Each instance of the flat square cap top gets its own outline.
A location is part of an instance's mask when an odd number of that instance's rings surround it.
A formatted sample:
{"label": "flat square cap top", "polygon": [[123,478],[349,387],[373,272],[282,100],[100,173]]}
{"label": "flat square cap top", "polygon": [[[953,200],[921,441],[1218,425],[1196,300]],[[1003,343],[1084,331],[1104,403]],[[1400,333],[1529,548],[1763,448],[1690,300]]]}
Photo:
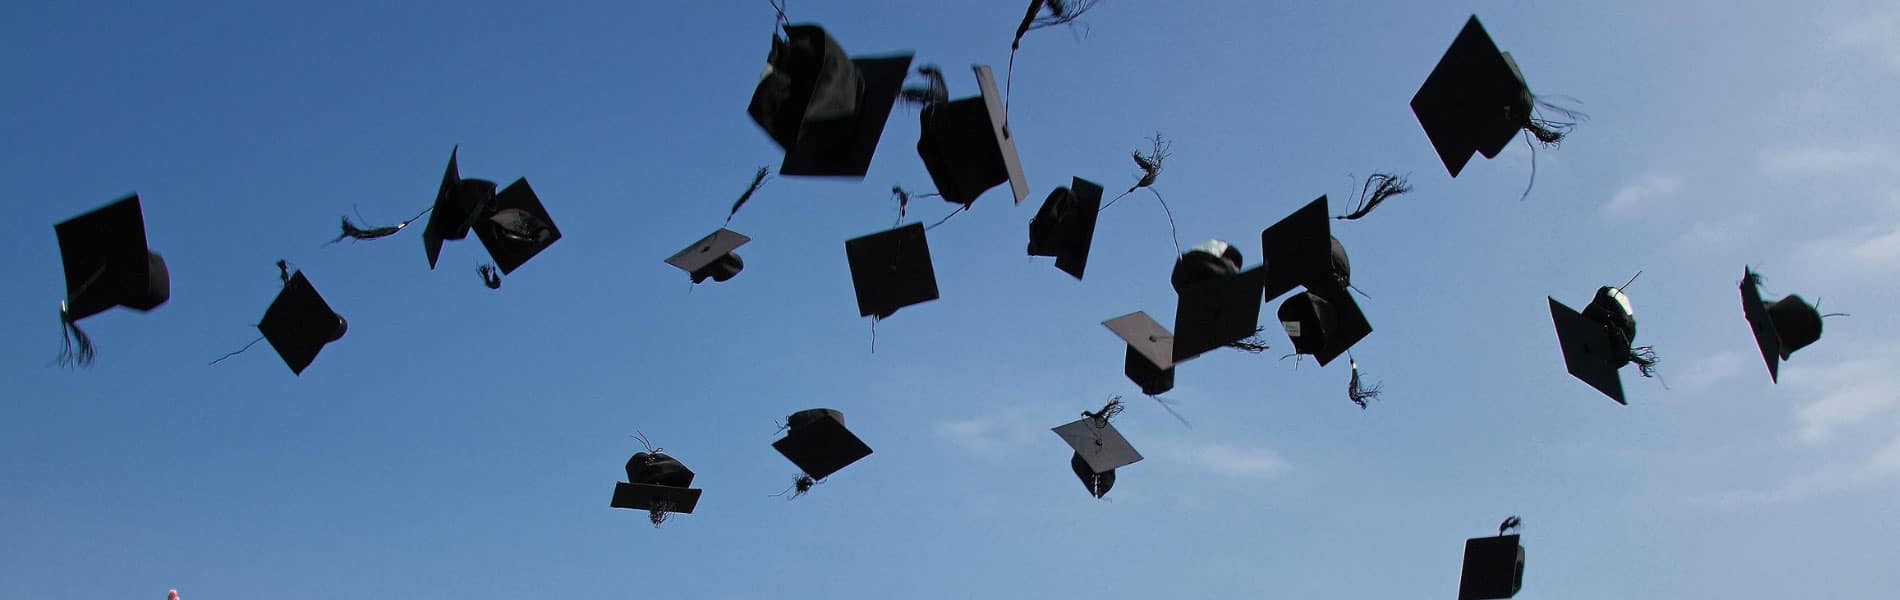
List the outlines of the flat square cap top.
{"label": "flat square cap top", "polygon": [[294,373],[300,375],[313,361],[327,343],[340,339],[347,327],[345,321],[333,311],[301,271],[297,271],[283,288],[267,310],[258,326],[260,332]]}
{"label": "flat square cap top", "polygon": [[1027,252],[1031,256],[1047,256],[1056,258],[1056,267],[1078,280],[1083,278],[1095,230],[1102,199],[1103,188],[1098,184],[1076,177],[1069,188],[1058,188],[1049,195],[1030,224],[1030,237]]}
{"label": "flat square cap top", "polygon": [[1520,129],[1531,108],[1531,100],[1527,86],[1509,55],[1500,51],[1474,14],[1468,21],[1411,101],[1410,106],[1451,176],[1456,178],[1475,152],[1494,158]]}
{"label": "flat square cap top", "polygon": [[1743,312],[1773,382],[1778,382],[1778,369],[1781,353],[1780,339],[1766,305],[1763,301],[1759,289],[1759,276],[1745,267],[1745,273],[1740,285]]}
{"label": "flat square cap top", "polygon": [[1173,362],[1178,363],[1256,334],[1266,268],[1255,268],[1232,276],[1196,283],[1184,289],[1178,297],[1172,351]]}
{"label": "flat square cap top", "polygon": [[849,240],[844,244],[861,316],[888,317],[899,309],[937,299],[939,294],[930,255],[924,226],[920,222]]}
{"label": "flat square cap top", "polygon": [[750,241],[749,237],[725,228],[721,228],[668,258],[666,263],[689,273],[697,272]]}
{"label": "flat square cap top", "polygon": [[1014,203],[1019,204],[1028,196],[1028,188],[1013,137],[1007,125],[1002,99],[989,66],[973,66],[981,95],[926,107],[920,114],[920,139],[916,147],[939,194],[946,202],[969,205],[994,185],[1009,183]]}
{"label": "flat square cap top", "polygon": [[503,274],[511,273],[560,239],[562,234],[526,179],[518,179],[496,196],[494,211],[476,222],[475,232]]}
{"label": "flat square cap top", "polygon": [[765,73],[756,87],[748,109],[753,119],[786,152],[779,174],[791,176],[832,176],[861,178],[866,174],[913,57],[908,54],[873,57],[848,58],[839,44],[817,25],[786,25],[783,38],[775,36]]}
{"label": "flat square cap top", "polygon": [[1547,298],[1565,363],[1567,372],[1620,404],[1627,404],[1617,367],[1621,364],[1613,354],[1615,346],[1607,329],[1601,324],[1587,318],[1552,298]]}
{"label": "flat square cap top", "polygon": [[617,482],[609,505],[614,508],[642,510],[658,510],[664,512],[691,514],[695,508],[703,490],[690,488],[643,484]]}
{"label": "flat square cap top", "polygon": [[1093,418],[1085,417],[1079,420],[1051,429],[1082,458],[1095,473],[1104,473],[1139,461],[1143,458],[1110,423],[1097,421]]}
{"label": "flat square cap top", "polygon": [[1174,336],[1166,329],[1144,312],[1139,311],[1102,322],[1106,327],[1127,343],[1130,349],[1145,358],[1159,369],[1168,369],[1174,366],[1173,352]]}
{"label": "flat square cap top", "polygon": [[457,157],[459,146],[455,146],[452,151],[422,236],[431,269],[436,266],[444,240],[463,240],[470,229],[492,199],[495,191],[493,182],[473,179],[465,181],[459,176]]}
{"label": "flat square cap top", "polygon": [[66,283],[67,310],[73,319],[83,318],[144,295],[151,265],[139,196],[134,194],[94,210],[59,223],[55,227]]}
{"label": "flat square cap top", "polygon": [[773,447],[811,478],[821,480],[851,464],[872,454],[872,449],[835,419],[825,416],[793,428],[785,438],[774,442]]}
{"label": "flat square cap top", "polygon": [[1316,282],[1325,283],[1332,270],[1332,239],[1327,197],[1323,195],[1262,231],[1261,235],[1265,277],[1263,296],[1266,301],[1270,301],[1300,286],[1313,286]]}

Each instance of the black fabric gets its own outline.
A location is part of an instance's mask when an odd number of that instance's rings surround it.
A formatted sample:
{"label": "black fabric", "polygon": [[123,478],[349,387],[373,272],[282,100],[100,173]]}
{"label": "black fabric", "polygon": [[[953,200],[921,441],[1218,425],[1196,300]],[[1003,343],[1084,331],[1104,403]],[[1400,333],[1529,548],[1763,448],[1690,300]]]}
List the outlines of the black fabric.
{"label": "black fabric", "polygon": [[1234,276],[1240,272],[1238,262],[1231,262],[1226,258],[1214,255],[1198,249],[1185,252],[1175,264],[1171,272],[1170,278],[1171,286],[1179,295],[1189,288],[1202,283]]}
{"label": "black fabric", "polygon": [[477,221],[474,231],[500,270],[506,276],[561,239],[561,232],[525,178],[517,180],[495,197],[493,211]]}
{"label": "black fabric", "polygon": [[625,465],[629,483],[660,485],[676,487],[690,487],[695,474],[676,459],[664,453],[652,452],[640,452],[633,455]]}
{"label": "black fabric", "polygon": [[302,272],[298,270],[291,278],[268,308],[258,326],[266,341],[273,347],[293,373],[299,375],[312,363],[320,351],[329,343],[339,340],[347,331],[347,321],[334,312]]}
{"label": "black fabric", "polygon": [[1172,390],[1175,382],[1175,371],[1173,367],[1161,368],[1143,356],[1134,347],[1128,346],[1125,356],[1124,374],[1133,382],[1137,384],[1145,395],[1156,396]]}
{"label": "black fabric", "polygon": [[1521,75],[1505,53],[1499,50],[1474,14],[1469,19],[1411,101],[1410,106],[1451,176],[1457,177],[1475,152],[1492,159],[1530,122],[1533,99]]}
{"label": "black fabric", "polygon": [[906,226],[848,240],[845,247],[855,293],[861,316],[888,317],[902,308],[938,299],[939,294],[924,226],[920,223],[913,223]]}
{"label": "black fabric", "polygon": [[1524,566],[1524,550],[1519,543],[1519,535],[1503,535],[1499,536],[1469,539],[1466,544],[1458,596],[1459,600],[1495,600],[1511,598],[1521,589]]}
{"label": "black fabric", "polygon": [[872,454],[873,450],[843,425],[840,413],[826,409],[815,409],[794,414],[788,421],[789,430],[786,437],[774,442],[773,447],[814,480],[821,480],[851,464]]}
{"label": "black fabric", "polygon": [[1778,351],[1782,360],[1787,360],[1796,351],[1806,347],[1819,340],[1822,334],[1822,316],[1816,308],[1809,304],[1798,295],[1789,295],[1765,307],[1774,326],[1774,330],[1779,342]]}
{"label": "black fabric", "polygon": [[1111,490],[1115,482],[1115,473],[1113,469],[1099,473],[1094,472],[1083,458],[1080,453],[1074,453],[1071,462],[1072,470],[1091,495],[1096,498],[1102,498]]}
{"label": "black fabric", "polygon": [[1030,235],[1027,250],[1029,256],[1056,257],[1056,267],[1080,281],[1083,277],[1091,248],[1102,200],[1103,187],[1078,177],[1073,179],[1070,187],[1059,187],[1049,195],[1029,225]]}
{"label": "black fabric", "polygon": [[117,306],[125,306],[143,311],[151,310],[169,300],[169,276],[164,259],[148,249],[139,195],[134,194],[55,225],[67,290],[64,308],[64,319],[75,322]]}
{"label": "black fabric", "polygon": [[981,95],[928,106],[920,114],[921,135],[916,147],[938,192],[946,202],[969,205],[988,189],[1009,181],[1009,175],[985,99]]}

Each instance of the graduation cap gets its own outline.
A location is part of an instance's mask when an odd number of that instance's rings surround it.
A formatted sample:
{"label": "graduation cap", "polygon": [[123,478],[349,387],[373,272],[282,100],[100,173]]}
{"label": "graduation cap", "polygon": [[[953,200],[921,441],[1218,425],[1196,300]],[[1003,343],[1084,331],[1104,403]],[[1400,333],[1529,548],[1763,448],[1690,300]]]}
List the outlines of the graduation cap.
{"label": "graduation cap", "polygon": [[1524,549],[1519,543],[1520,535],[1512,534],[1468,539],[1465,546],[1458,596],[1458,600],[1491,600],[1512,598],[1521,588],[1524,565]]}
{"label": "graduation cap", "polygon": [[703,490],[689,488],[695,474],[674,458],[659,451],[636,452],[626,464],[627,482],[617,482],[610,507],[650,511],[651,520],[656,527],[664,521],[668,513],[692,514]]}
{"label": "graduation cap", "polygon": [[561,238],[560,232],[525,178],[520,178],[511,184],[495,197],[492,210],[476,221],[473,229],[503,275],[509,274]]}
{"label": "graduation cap", "polygon": [[[77,325],[78,321],[117,306],[125,306],[142,312],[151,310],[169,301],[169,271],[162,257],[148,249],[139,197],[134,194],[110,204],[59,223],[55,227],[66,283],[66,298],[61,304],[61,316],[67,341],[60,360],[86,365],[91,363],[95,350],[89,338]],[[75,339],[79,346],[76,354],[71,349]]]}
{"label": "graduation cap", "polygon": [[988,189],[1004,183],[1009,184],[1015,203],[1019,204],[1027,197],[1028,188],[1012,135],[1007,126],[1001,97],[994,82],[990,67],[977,64],[974,68],[981,96],[926,104],[920,115],[921,134],[917,149],[941,197],[948,202],[969,205]]}
{"label": "graduation cap", "polygon": [[899,309],[937,299],[939,295],[924,228],[919,222],[850,240],[844,243],[861,316],[888,317]]}
{"label": "graduation cap", "polygon": [[1637,363],[1644,377],[1653,376],[1657,360],[1651,348],[1632,346],[1636,331],[1633,309],[1621,288],[1604,286],[1600,288],[1590,304],[1580,314],[1552,298],[1548,298],[1553,322],[1556,329],[1568,373],[1621,404],[1627,404],[1618,372],[1625,364]]}
{"label": "graduation cap", "polygon": [[1102,199],[1103,187],[1075,176],[1070,187],[1059,187],[1052,191],[1030,223],[1027,255],[1055,257],[1057,268],[1081,281],[1086,267]]}
{"label": "graduation cap", "polygon": [[1296,353],[1314,356],[1321,366],[1325,366],[1370,334],[1372,330],[1363,312],[1348,292],[1309,292],[1291,296],[1282,303],[1277,313],[1282,326],[1294,346]]}
{"label": "graduation cap", "polygon": [[1263,294],[1269,301],[1298,287],[1304,287],[1306,292],[1287,298],[1276,312],[1297,354],[1312,354],[1323,367],[1370,334],[1372,329],[1362,310],[1350,294],[1350,262],[1343,246],[1330,232],[1327,197],[1323,195],[1261,232],[1266,273]]}
{"label": "graduation cap", "polygon": [[751,117],[786,153],[779,172],[784,175],[864,177],[868,169],[889,115],[909,70],[912,54],[850,58],[820,26],[808,24],[784,26],[783,37],[775,33],[764,72],[747,109]]}
{"label": "graduation cap", "polygon": [[1139,461],[1143,458],[1110,423],[1110,417],[1120,412],[1120,401],[1115,399],[1099,413],[1084,412],[1081,419],[1051,429],[1073,449],[1072,468],[1078,477],[1093,496],[1100,498],[1108,492],[1114,481],[1113,471]]}
{"label": "graduation cap", "polygon": [[727,281],[738,274],[744,267],[743,261],[734,251],[750,241],[749,237],[722,227],[667,259],[666,263],[689,273],[694,283],[698,284],[709,278],[719,282]]}
{"label": "graduation cap", "polygon": [[488,211],[495,198],[497,186],[494,182],[480,179],[461,179],[457,163],[458,145],[453,149],[423,235],[425,250],[431,269],[435,268],[444,240],[463,240],[475,222]]}
{"label": "graduation cap", "polygon": [[1475,152],[1489,158],[1495,158],[1520,130],[1528,129],[1545,144],[1554,144],[1561,140],[1571,124],[1549,121],[1533,116],[1539,105],[1510,54],[1500,51],[1474,14],[1468,21],[1411,101],[1410,106],[1451,176],[1456,178]]}
{"label": "graduation cap", "polygon": [[1174,385],[1174,336],[1144,312],[1139,311],[1102,322],[1106,327],[1127,343],[1124,369],[1125,375],[1140,387],[1145,395],[1156,396],[1172,389]]}
{"label": "graduation cap", "polygon": [[264,339],[271,345],[294,374],[300,375],[314,360],[320,351],[329,343],[339,340],[347,332],[347,321],[332,310],[300,270],[291,276],[265,313],[258,327]]}
{"label": "graduation cap", "polygon": [[1230,277],[1239,273],[1243,257],[1239,249],[1221,240],[1210,240],[1192,248],[1180,256],[1171,271],[1171,285],[1178,295],[1186,289],[1202,282]]}
{"label": "graduation cap", "polygon": [[798,467],[810,481],[821,480],[855,462],[872,454],[872,450],[844,426],[842,412],[830,409],[810,409],[794,413],[787,420],[788,435],[772,444],[775,449]]}
{"label": "graduation cap", "polygon": [[1179,363],[1204,353],[1251,337],[1258,332],[1258,319],[1266,270],[1257,268],[1233,275],[1192,284],[1178,295],[1174,329],[1175,335],[1171,350],[1173,362]]}
{"label": "graduation cap", "polygon": [[1767,302],[1762,299],[1759,288],[1760,276],[1745,267],[1745,274],[1740,286],[1744,315],[1750,326],[1756,342],[1773,381],[1778,382],[1779,361],[1789,359],[1792,353],[1817,341],[1821,337],[1823,315],[1798,295],[1788,295],[1774,302]]}

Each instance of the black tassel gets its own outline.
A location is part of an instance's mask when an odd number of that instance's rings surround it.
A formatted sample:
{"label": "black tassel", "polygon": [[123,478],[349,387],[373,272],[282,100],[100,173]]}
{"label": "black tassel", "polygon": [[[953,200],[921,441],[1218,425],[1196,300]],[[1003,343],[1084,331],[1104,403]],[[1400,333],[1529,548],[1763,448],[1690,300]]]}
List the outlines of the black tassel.
{"label": "black tassel", "polygon": [[1381,203],[1392,197],[1404,194],[1412,190],[1405,177],[1386,173],[1375,173],[1367,178],[1358,197],[1356,208],[1349,214],[1335,217],[1339,220],[1356,220],[1368,214]]}
{"label": "black tassel", "polygon": [[793,485],[784,490],[779,493],[771,495],[771,497],[787,497],[787,501],[795,499],[809,492],[814,486],[821,482],[809,476],[802,473],[795,478]]}
{"label": "black tassel", "polygon": [[280,271],[280,280],[282,284],[287,285],[291,278],[290,271],[288,267],[287,261],[279,259],[275,264]]}
{"label": "black tassel", "polygon": [[1105,427],[1112,418],[1122,413],[1126,409],[1119,396],[1112,396],[1102,409],[1096,412],[1082,411],[1081,416],[1092,420],[1097,428]]}
{"label": "black tassel", "polygon": [[941,104],[946,104],[950,101],[946,82],[940,69],[935,64],[927,64],[919,67],[918,73],[928,80],[925,86],[913,86],[904,88],[901,92],[901,98],[905,101],[917,106],[926,108]]}
{"label": "black tassel", "polygon": [[656,506],[649,510],[649,517],[650,521],[655,528],[659,527],[667,520],[670,515],[668,511]]}
{"label": "black tassel", "polygon": [[[1078,23],[1079,18],[1095,6],[1099,0],[1032,0],[1028,10],[1016,33],[1011,50],[1017,49],[1023,36],[1032,30]],[[1042,8],[1048,9],[1049,15],[1041,16]]]}
{"label": "black tassel", "polygon": [[1238,341],[1227,344],[1227,347],[1236,349],[1253,354],[1259,354],[1271,348],[1260,334],[1267,330],[1265,326],[1256,327],[1254,335]]}
{"label": "black tassel", "polygon": [[224,360],[247,351],[259,341],[264,339],[261,335],[238,350],[227,353],[216,359],[210,361],[209,365],[216,365]]}
{"label": "black tassel", "polygon": [[492,290],[497,290],[501,288],[502,282],[501,276],[499,270],[495,265],[489,264],[479,265],[477,270],[485,286]]}
{"label": "black tassel", "polygon": [[425,209],[423,212],[396,225],[390,226],[366,228],[357,226],[346,216],[341,217],[341,233],[336,238],[325,244],[327,246],[346,239],[359,240],[372,240],[391,236],[399,232],[428,212],[433,209]]}
{"label": "black tassel", "polygon": [[1151,142],[1151,152],[1144,156],[1139,150],[1131,151],[1132,158],[1142,173],[1141,177],[1137,183],[1121,194],[1102,206],[1100,210],[1105,210],[1127,195],[1141,188],[1153,185],[1164,168],[1164,162],[1171,154],[1171,141],[1164,138],[1158,131],[1155,136],[1147,139]]}
{"label": "black tassel", "polygon": [[1151,398],[1185,427],[1192,429],[1191,423],[1180,413],[1174,407],[1174,401],[1160,397],[1159,395],[1150,395]]}
{"label": "black tassel", "polygon": [[1633,347],[1628,361],[1637,365],[1640,374],[1644,377],[1656,377],[1658,373],[1658,366],[1660,362],[1652,346]]}
{"label": "black tassel", "polygon": [[[1537,99],[1531,114],[1526,116],[1524,127],[1542,144],[1547,147],[1556,147],[1571,132],[1578,123],[1589,118],[1584,114],[1576,110],[1556,105],[1542,99]],[[1560,115],[1558,119],[1545,118],[1542,114],[1546,111]]]}
{"label": "black tassel", "polygon": [[1363,410],[1368,406],[1367,400],[1376,399],[1382,394],[1383,383],[1374,384],[1369,387],[1363,385],[1360,372],[1355,361],[1349,360],[1351,367],[1351,373],[1349,385],[1349,399],[1356,404]]}
{"label": "black tassel", "polygon": [[753,194],[761,188],[769,173],[769,167],[762,166],[757,170],[753,179],[749,186],[746,190],[731,207],[726,222],[727,226],[739,210],[746,204]]}
{"label": "black tassel", "polygon": [[64,342],[63,347],[56,360],[57,365],[87,367],[92,366],[96,353],[95,347],[88,336],[79,327],[63,302],[60,311]]}

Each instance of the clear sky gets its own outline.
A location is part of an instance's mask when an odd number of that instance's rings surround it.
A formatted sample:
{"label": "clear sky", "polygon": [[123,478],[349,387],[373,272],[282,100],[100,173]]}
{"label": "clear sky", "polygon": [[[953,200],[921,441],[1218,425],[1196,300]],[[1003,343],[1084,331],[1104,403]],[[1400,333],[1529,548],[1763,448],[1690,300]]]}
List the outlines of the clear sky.
{"label": "clear sky", "polygon": [[[1900,289],[1900,131],[1890,115],[1900,84],[1900,9],[1887,2],[1103,2],[1082,31],[1037,30],[1018,55],[1012,122],[1032,191],[1022,207],[996,189],[929,237],[942,298],[882,321],[875,355],[855,306],[842,241],[892,226],[889,186],[932,187],[915,150],[917,112],[898,107],[864,182],[773,178],[732,224],[752,238],[739,279],[696,288],[661,259],[717,227],[753,170],[781,155],[744,113],[774,22],[766,2],[16,2],[0,6],[0,176],[14,233],[0,242],[0,382],[0,591],[19,598],[274,598],[1454,598],[1463,542],[1519,513],[1530,558],[1522,598],[1865,598],[1900,589],[1900,350],[1889,305]],[[1417,189],[1358,222],[1338,224],[1376,332],[1354,352],[1387,393],[1363,412],[1345,399],[1346,366],[1281,361],[1284,337],[1264,356],[1222,351],[1183,366],[1171,397],[1194,425],[1182,427],[1121,377],[1123,346],[1098,322],[1137,309],[1172,320],[1167,223],[1152,199],[1134,196],[1102,215],[1086,282],[1022,253],[1036,201],[1077,175],[1117,188],[1136,178],[1128,154],[1158,130],[1176,143],[1157,188],[1170,200],[1183,244],[1227,238],[1257,263],[1259,230],[1322,193],[1340,201],[1370,171],[1409,172]],[[1406,104],[1465,19],[1475,11],[1540,94],[1576,98],[1590,118],[1561,149],[1539,152],[1536,191],[1519,202],[1531,162],[1521,143],[1449,180]],[[428,206],[451,146],[459,143],[464,176],[531,181],[566,237],[490,293],[472,271],[487,258],[475,240],[448,244],[440,269],[428,271],[417,234],[323,248],[343,213],[391,223]],[[150,241],[171,267],[172,300],[149,315],[117,309],[83,323],[102,349],[92,370],[54,368],[63,277],[51,225],[137,190]],[[968,64],[1003,65],[1023,1],[793,1],[792,20],[818,22],[855,55],[907,51],[945,68],[954,98],[977,93]],[[1618,406],[1565,374],[1543,296],[1573,305],[1637,272],[1638,342],[1657,346],[1666,383],[1625,374],[1631,405]],[[214,367],[207,361],[246,343],[275,292],[278,258],[300,266],[351,327],[297,378],[264,345]],[[1770,385],[1737,304],[1743,265],[1761,268],[1772,296],[1795,292],[1844,313]],[[793,503],[773,497],[797,471],[768,446],[785,414],[818,406],[836,408],[877,452]],[[641,513],[606,506],[638,430],[697,471],[704,502],[656,531]],[[1069,450],[1049,430],[1116,393],[1131,400],[1118,426],[1148,459],[1121,470],[1109,503],[1088,498],[1068,469]],[[909,220],[940,218],[949,204],[914,202]]]}

